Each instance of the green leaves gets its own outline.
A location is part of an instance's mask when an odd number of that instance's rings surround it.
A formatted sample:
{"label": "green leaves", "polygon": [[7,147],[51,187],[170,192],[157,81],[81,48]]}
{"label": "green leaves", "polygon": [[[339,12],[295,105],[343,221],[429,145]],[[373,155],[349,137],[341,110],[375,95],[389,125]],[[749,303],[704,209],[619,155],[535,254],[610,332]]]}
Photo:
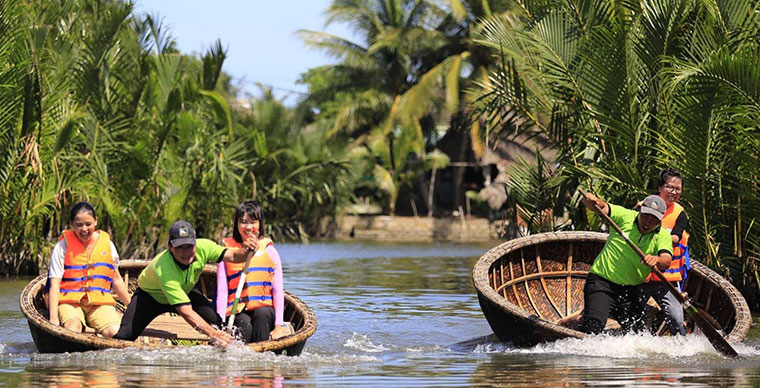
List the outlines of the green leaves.
{"label": "green leaves", "polygon": [[81,124],[84,118],[84,114],[76,113],[69,118],[62,127],[58,135],[58,139],[54,149],[54,153],[60,152],[70,141]]}
{"label": "green leaves", "polygon": [[199,93],[206,98],[210,103],[216,116],[217,121],[232,135],[232,120],[229,106],[224,98],[218,93],[205,90],[200,90]]}
{"label": "green leaves", "polygon": [[323,130],[305,133],[296,125],[293,111],[267,95],[253,104],[250,114],[227,103],[235,97],[227,94],[219,81],[225,54],[219,41],[200,59],[178,54],[169,33],[155,17],[134,18],[131,2],[0,2],[0,102],[0,232],[0,274],[37,271],[38,264],[47,259],[56,237],[67,227],[66,213],[74,202],[88,199],[98,210],[99,226],[112,233],[122,257],[150,258],[158,247],[165,246],[165,228],[180,217],[193,222],[204,236],[214,238],[229,225],[234,206],[246,199],[257,199],[268,213],[269,234],[295,236],[320,229],[324,216],[333,215],[350,194],[347,169],[343,162],[345,145],[327,146]]}
{"label": "green leaves", "polygon": [[[588,186],[611,202],[629,206],[655,189],[654,178],[662,167],[674,167],[683,174],[685,190],[681,199],[691,220],[691,255],[726,272],[729,261],[735,283],[744,285],[743,291],[760,300],[760,285],[755,274],[760,253],[753,242],[760,239],[756,226],[760,197],[757,184],[760,165],[760,96],[760,59],[758,5],[755,1],[699,1],[659,0],[617,3],[600,1],[558,2],[520,1],[519,16],[487,19],[477,42],[500,52],[500,66],[492,72],[477,101],[492,126],[508,124],[505,129],[537,133],[552,140],[560,151],[558,172],[569,184],[554,185],[556,198],[572,196],[578,183]],[[514,171],[511,193],[528,219],[541,215],[540,199],[530,193],[529,187],[546,187],[541,165]],[[577,226],[585,224],[585,216],[571,208],[565,209]]]}

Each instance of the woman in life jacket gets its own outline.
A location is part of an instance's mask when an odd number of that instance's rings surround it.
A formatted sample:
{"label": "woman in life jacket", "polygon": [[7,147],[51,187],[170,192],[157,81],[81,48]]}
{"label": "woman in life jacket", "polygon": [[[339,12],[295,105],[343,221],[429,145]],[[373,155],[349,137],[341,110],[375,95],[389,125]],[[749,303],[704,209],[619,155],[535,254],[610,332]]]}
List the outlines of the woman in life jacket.
{"label": "woman in life jacket", "polygon": [[281,260],[272,240],[262,235],[264,220],[261,207],[255,201],[248,201],[241,204],[236,208],[233,227],[233,237],[224,239],[223,244],[227,247],[240,247],[243,240],[253,236],[257,238],[259,243],[257,250],[244,271],[245,263],[234,263],[222,262],[218,263],[216,304],[218,313],[224,318],[231,315],[237,288],[240,281],[244,283],[234,320],[234,324],[243,341],[247,343],[279,338],[290,334],[290,328],[283,322],[284,304],[284,292]]}
{"label": "woman in life jacket", "polygon": [[[661,227],[667,230],[671,235],[673,250],[672,260],[669,268],[663,272],[666,281],[672,282],[680,290],[690,267],[690,260],[688,247],[689,235],[689,222],[683,207],[678,202],[681,196],[683,188],[683,179],[680,173],[674,169],[669,167],[662,170],[659,175],[657,190],[660,197],[665,200],[667,207],[662,222]],[[666,324],[671,335],[686,335],[686,330],[684,323],[684,313],[682,307],[676,298],[655,274],[650,274],[645,283],[640,286],[640,290],[644,304],[651,296],[664,311]]]}
{"label": "woman in life jacket", "polygon": [[66,230],[54,248],[50,258],[48,274],[50,322],[73,331],[83,332],[86,324],[104,337],[113,337],[119,328],[121,318],[115,307],[116,302],[111,294],[112,288],[124,304],[128,305],[131,299],[126,286],[118,270],[119,255],[107,232],[97,229],[97,217],[93,206],[86,202],[79,202],[72,207],[70,215],[70,230]]}

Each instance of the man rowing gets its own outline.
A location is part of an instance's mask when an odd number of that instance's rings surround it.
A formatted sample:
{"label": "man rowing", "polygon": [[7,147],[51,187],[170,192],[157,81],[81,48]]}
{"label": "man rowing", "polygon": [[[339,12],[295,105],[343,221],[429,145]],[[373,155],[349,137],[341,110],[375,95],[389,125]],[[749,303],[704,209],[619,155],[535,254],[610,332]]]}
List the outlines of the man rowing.
{"label": "man rowing", "polygon": [[222,325],[222,320],[209,300],[199,291],[193,288],[200,278],[205,264],[223,261],[239,263],[244,261],[255,252],[258,242],[255,238],[249,238],[242,242],[242,248],[225,248],[208,239],[196,239],[196,232],[192,225],[185,221],[177,221],[170,227],[169,234],[168,249],[158,254],[142,272],[138,279],[138,286],[122,319],[119,330],[113,338],[129,340],[135,340],[150,323],[154,319],[165,312],[175,312],[194,328],[209,337],[217,345],[225,347],[234,339],[229,334],[216,328]]}
{"label": "man rowing", "polygon": [[638,290],[636,286],[643,283],[655,265],[661,270],[669,268],[672,258],[672,241],[669,232],[660,226],[667,207],[664,200],[657,195],[651,195],[645,198],[638,212],[615,205],[606,203],[591,193],[586,193],[583,198],[584,205],[591,210],[596,206],[611,218],[645,254],[643,261],[638,255],[626,242],[622,236],[613,230],[589,271],[584,288],[584,310],[577,329],[591,335],[603,332],[608,317],[615,319],[620,325],[623,333],[642,330],[644,313]]}

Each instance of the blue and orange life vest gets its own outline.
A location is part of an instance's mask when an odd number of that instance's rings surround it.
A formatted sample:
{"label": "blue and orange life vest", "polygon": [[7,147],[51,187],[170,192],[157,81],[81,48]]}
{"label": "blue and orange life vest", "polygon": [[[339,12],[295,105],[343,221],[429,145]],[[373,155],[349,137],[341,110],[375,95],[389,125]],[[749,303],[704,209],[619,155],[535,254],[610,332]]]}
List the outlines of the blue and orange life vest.
{"label": "blue and orange life vest", "polygon": [[[265,306],[273,306],[272,291],[272,283],[274,279],[275,265],[274,261],[270,258],[266,251],[266,247],[272,243],[272,240],[267,238],[261,238],[257,250],[252,258],[246,271],[245,282],[238,305],[236,314],[244,310],[251,310]],[[226,315],[229,316],[232,311],[235,295],[241,275],[245,263],[235,263],[225,262],[225,267],[228,290]],[[235,248],[240,248],[243,246],[232,238],[227,238],[223,240],[226,247]]]}
{"label": "blue and orange life vest", "polygon": [[[680,241],[673,246],[673,254],[671,263],[669,268],[662,273],[668,281],[675,282],[679,282],[686,279],[687,272],[690,268],[690,259],[688,246],[689,234],[684,230]],[[677,219],[684,210],[682,206],[677,203],[673,203],[666,211],[662,220],[662,226],[671,232],[674,227]],[[652,272],[645,281],[662,281],[659,277]]]}
{"label": "blue and orange life vest", "polygon": [[111,289],[115,268],[111,249],[110,236],[105,231],[98,231],[99,236],[88,257],[85,247],[72,230],[66,230],[61,239],[65,239],[67,248],[64,259],[64,272],[61,282],[59,303],[78,304],[86,296],[90,304],[101,305],[115,305],[115,301],[111,295]]}

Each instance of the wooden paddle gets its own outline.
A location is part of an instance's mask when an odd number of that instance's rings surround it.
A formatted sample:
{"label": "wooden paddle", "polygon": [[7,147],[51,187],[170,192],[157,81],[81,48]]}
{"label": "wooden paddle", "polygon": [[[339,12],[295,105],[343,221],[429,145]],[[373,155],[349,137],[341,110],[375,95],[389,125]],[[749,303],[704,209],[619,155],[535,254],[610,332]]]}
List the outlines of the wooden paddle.
{"label": "wooden paddle", "polygon": [[234,325],[234,321],[237,311],[237,306],[243,289],[246,282],[247,274],[247,270],[253,255],[250,255],[246,260],[244,266],[241,271],[240,279],[239,279],[236,291],[231,313],[228,322],[227,328],[227,332],[232,335],[232,330]]}
{"label": "wooden paddle", "polygon": [[[707,313],[693,305],[678,289],[668,281],[662,280],[667,286],[669,290],[677,299],[681,304],[686,312],[705,335],[716,350],[722,354],[729,357],[737,357],[738,354],[731,346],[709,322]],[[645,255],[638,246],[631,241],[628,235],[624,233],[614,221],[598,207],[595,202],[594,209],[618,234],[622,236],[631,248],[644,260]],[[666,279],[661,272],[655,265],[651,270],[661,279]],[[579,188],[579,190],[585,198],[586,192]]]}

